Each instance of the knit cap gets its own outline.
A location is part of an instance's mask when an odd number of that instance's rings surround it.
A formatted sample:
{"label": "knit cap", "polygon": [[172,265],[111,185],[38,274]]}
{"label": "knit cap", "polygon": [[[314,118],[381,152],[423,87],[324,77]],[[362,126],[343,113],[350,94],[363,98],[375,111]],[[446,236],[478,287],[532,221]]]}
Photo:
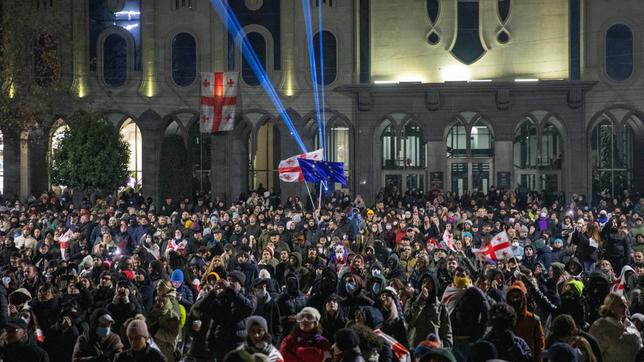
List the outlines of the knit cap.
{"label": "knit cap", "polygon": [[172,272],[171,277],[171,281],[174,282],[184,282],[184,274],[182,270],[180,269],[176,269]]}
{"label": "knit cap", "polygon": [[146,323],[142,320],[138,319],[134,319],[127,325],[126,334],[128,338],[143,337],[148,339],[149,335]]}
{"label": "knit cap", "polygon": [[569,280],[567,285],[571,285],[576,291],[579,297],[580,296],[581,296],[583,292],[584,286],[583,282],[582,282],[578,280]]}
{"label": "knit cap", "polygon": [[257,324],[261,327],[266,331],[268,331],[267,323],[265,319],[263,317],[259,316],[251,316],[247,318],[245,322],[246,332],[249,333],[252,326]]}
{"label": "knit cap", "polygon": [[565,266],[563,263],[557,262],[555,262],[551,264],[551,265],[553,272],[555,278],[557,278],[564,274],[565,272]]}

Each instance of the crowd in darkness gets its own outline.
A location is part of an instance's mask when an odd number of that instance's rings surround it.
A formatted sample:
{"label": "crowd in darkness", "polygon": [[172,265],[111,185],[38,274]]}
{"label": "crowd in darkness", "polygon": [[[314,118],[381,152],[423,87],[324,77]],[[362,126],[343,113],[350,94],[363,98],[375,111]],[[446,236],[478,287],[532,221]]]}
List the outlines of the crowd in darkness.
{"label": "crowd in darkness", "polygon": [[[591,204],[583,195],[546,195],[535,192],[521,193],[497,189],[457,195],[438,190],[401,192],[388,186],[368,206],[360,196],[352,197],[340,191],[324,194],[319,209],[297,197],[284,199],[266,190],[250,191],[227,203],[207,195],[157,202],[127,190],[112,198],[73,201],[69,194],[46,193],[23,202],[0,202],[0,361],[58,361],[259,361],[284,362],[371,361],[377,362],[438,361],[583,361],[587,362],[644,361],[642,334],[644,330],[644,197],[630,191],[595,198]],[[503,232],[509,237],[505,254],[480,253],[494,245],[493,238]]]}

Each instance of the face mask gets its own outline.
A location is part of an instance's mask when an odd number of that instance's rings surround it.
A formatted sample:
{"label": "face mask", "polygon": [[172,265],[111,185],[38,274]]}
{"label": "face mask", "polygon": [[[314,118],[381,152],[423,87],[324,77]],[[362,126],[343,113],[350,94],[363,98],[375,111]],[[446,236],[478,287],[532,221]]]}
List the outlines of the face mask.
{"label": "face mask", "polygon": [[467,277],[454,277],[453,281],[456,288],[465,288],[471,284],[471,280]]}
{"label": "face mask", "polygon": [[110,333],[110,328],[108,327],[99,327],[96,329],[96,333],[98,337],[103,338],[107,337]]}
{"label": "face mask", "polygon": [[379,294],[381,290],[381,285],[379,284],[374,284],[371,289],[374,294]]}
{"label": "face mask", "polygon": [[345,285],[345,289],[348,294],[352,295],[356,289],[356,285],[353,283],[346,283]]}
{"label": "face mask", "polygon": [[256,297],[262,299],[260,298],[264,298],[266,296],[267,292],[265,288],[263,288],[259,290],[256,289],[255,292]]}
{"label": "face mask", "polygon": [[387,224],[385,228],[387,229],[385,230],[391,230],[392,228],[393,227],[389,224]]}
{"label": "face mask", "polygon": [[514,247],[518,247],[519,246],[519,242],[517,241],[513,242],[512,243],[513,248]]}
{"label": "face mask", "polygon": [[373,269],[372,272],[372,276],[377,276],[381,275],[382,271],[381,273],[381,270],[377,269]]}

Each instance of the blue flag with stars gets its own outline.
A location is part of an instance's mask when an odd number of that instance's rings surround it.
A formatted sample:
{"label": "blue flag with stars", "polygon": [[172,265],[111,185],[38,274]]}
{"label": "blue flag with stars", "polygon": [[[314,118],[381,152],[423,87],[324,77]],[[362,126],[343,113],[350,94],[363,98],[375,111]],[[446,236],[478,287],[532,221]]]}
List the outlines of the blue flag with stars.
{"label": "blue flag with stars", "polygon": [[346,187],[347,185],[347,181],[344,172],[344,162],[317,161],[309,159],[298,158],[297,159],[305,181],[310,182],[322,182],[339,183]]}

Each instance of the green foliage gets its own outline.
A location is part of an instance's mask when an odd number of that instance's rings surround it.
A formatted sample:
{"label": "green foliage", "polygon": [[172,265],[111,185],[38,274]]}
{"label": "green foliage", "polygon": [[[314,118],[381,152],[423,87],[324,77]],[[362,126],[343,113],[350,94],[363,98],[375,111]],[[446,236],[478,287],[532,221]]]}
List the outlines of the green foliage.
{"label": "green foliage", "polygon": [[159,188],[161,199],[171,197],[175,199],[192,196],[192,180],[191,163],[182,137],[178,135],[169,135],[163,138],[161,146],[159,178]]}
{"label": "green foliage", "polygon": [[54,184],[63,185],[86,192],[113,192],[126,181],[128,175],[127,168],[129,157],[129,147],[122,137],[117,128],[100,114],[81,114],[70,121],[70,129],[60,141],[59,147],[53,156],[50,168],[51,179]]}

